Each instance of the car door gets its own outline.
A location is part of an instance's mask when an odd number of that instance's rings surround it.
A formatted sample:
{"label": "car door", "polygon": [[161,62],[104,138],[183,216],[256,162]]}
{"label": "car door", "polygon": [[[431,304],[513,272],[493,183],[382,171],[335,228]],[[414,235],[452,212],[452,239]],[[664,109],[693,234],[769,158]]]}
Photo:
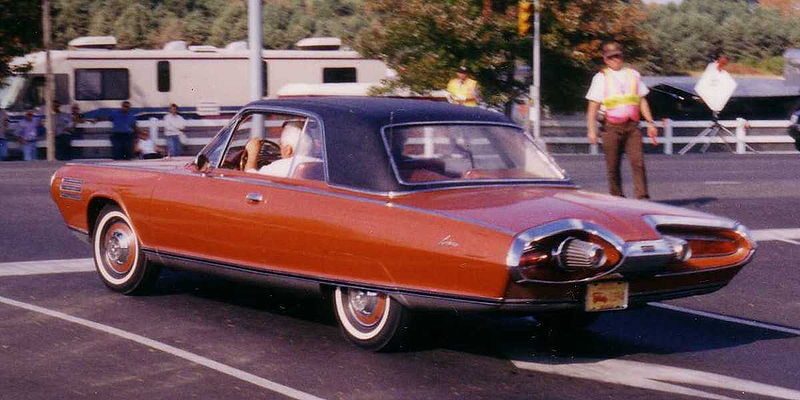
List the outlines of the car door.
{"label": "car door", "polygon": [[[200,170],[193,164],[184,168],[159,175],[153,190],[147,218],[150,246],[155,248],[158,252],[168,255],[179,255],[187,257],[205,257],[210,246],[207,233],[207,218],[211,212],[208,206],[206,187],[211,180],[206,170]],[[231,130],[235,127],[236,119],[221,130],[199,154],[212,164],[218,162],[225,148]]]}
{"label": "car door", "polygon": [[[206,236],[203,240],[205,257],[216,262],[233,266],[284,272],[291,274],[318,274],[323,266],[322,260],[324,235],[319,229],[319,217],[309,210],[321,201],[319,190],[324,186],[324,166],[319,125],[317,121],[302,115],[263,112],[260,119],[246,113],[236,126],[218,166],[209,172],[197,201],[206,207],[204,221]],[[284,147],[282,132],[301,130],[303,142],[293,145],[308,154],[295,154],[297,159],[289,163],[291,167],[284,176],[267,175],[253,171],[249,172],[242,171],[241,154],[252,139],[251,127],[263,119],[265,138]],[[263,173],[268,165],[260,168]]]}

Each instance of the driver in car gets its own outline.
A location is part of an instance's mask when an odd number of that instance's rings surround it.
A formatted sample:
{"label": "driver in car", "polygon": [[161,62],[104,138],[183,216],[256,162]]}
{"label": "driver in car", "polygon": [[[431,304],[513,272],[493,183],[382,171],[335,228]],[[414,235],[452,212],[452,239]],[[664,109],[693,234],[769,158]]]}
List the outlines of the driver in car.
{"label": "driver in car", "polygon": [[288,177],[293,167],[303,163],[314,162],[321,162],[321,159],[309,156],[313,148],[313,140],[303,131],[304,121],[288,121],[283,125],[280,141],[280,145],[281,159],[275,161],[258,169],[255,168],[255,164],[259,150],[260,140],[251,140],[247,143],[246,148],[248,159],[244,172],[258,173],[271,176],[280,177]]}

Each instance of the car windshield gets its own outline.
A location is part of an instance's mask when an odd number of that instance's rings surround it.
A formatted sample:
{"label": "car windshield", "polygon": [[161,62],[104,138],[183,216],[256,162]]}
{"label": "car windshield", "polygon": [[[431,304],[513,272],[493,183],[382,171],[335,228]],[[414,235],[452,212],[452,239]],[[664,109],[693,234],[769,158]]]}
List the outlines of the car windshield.
{"label": "car windshield", "polygon": [[24,85],[24,78],[19,76],[7,76],[0,84],[0,108],[5,109],[11,108],[15,104],[21,90]]}
{"label": "car windshield", "polygon": [[432,124],[426,125],[399,126],[384,128],[384,135],[395,170],[402,184],[424,184],[442,182],[539,180],[564,180],[565,176],[563,172],[548,155],[539,149],[529,137],[516,127],[484,124]]}

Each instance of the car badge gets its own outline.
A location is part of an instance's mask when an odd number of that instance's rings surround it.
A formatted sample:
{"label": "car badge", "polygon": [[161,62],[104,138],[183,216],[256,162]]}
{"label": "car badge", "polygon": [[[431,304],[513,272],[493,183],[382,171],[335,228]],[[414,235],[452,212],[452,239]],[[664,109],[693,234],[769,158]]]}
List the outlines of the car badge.
{"label": "car badge", "polygon": [[445,247],[459,247],[459,243],[454,240],[453,239],[451,235],[448,235],[445,237],[440,241],[439,241],[438,245]]}

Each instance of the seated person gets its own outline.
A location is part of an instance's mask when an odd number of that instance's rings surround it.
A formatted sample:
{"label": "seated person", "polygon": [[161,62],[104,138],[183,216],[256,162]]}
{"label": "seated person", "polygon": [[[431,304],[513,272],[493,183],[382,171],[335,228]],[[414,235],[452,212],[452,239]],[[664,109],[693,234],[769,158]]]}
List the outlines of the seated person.
{"label": "seated person", "polygon": [[281,159],[275,161],[258,169],[255,168],[256,156],[258,155],[260,140],[252,140],[246,144],[246,149],[248,156],[245,172],[257,173],[279,177],[289,177],[293,168],[302,163],[313,162],[320,162],[323,160],[309,155],[312,151],[313,145],[313,141],[303,130],[304,121],[288,121],[284,123],[280,139]]}
{"label": "seated person", "polygon": [[157,151],[157,147],[154,141],[150,136],[148,131],[143,130],[138,132],[137,139],[135,145],[135,151],[141,159],[157,159],[162,158],[161,153]]}

